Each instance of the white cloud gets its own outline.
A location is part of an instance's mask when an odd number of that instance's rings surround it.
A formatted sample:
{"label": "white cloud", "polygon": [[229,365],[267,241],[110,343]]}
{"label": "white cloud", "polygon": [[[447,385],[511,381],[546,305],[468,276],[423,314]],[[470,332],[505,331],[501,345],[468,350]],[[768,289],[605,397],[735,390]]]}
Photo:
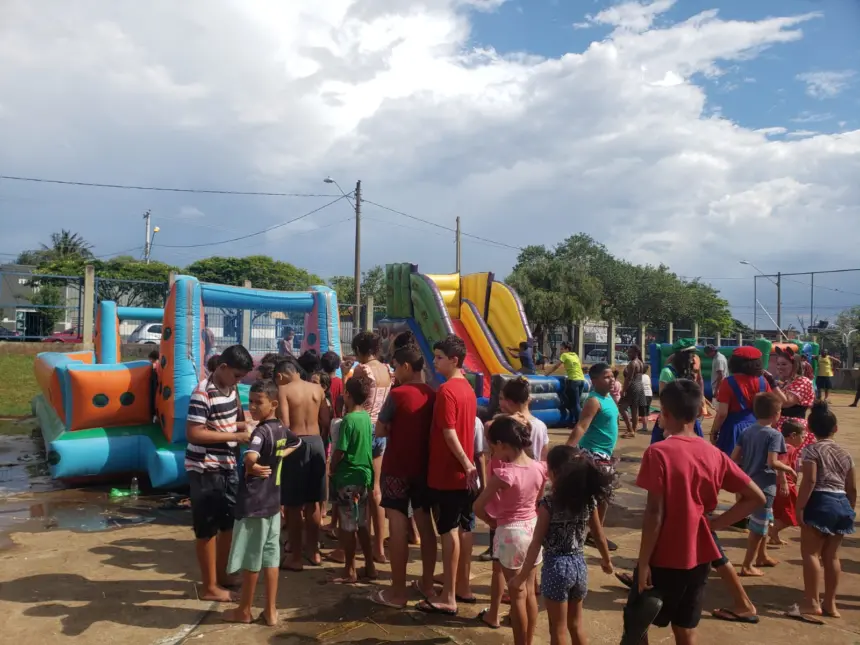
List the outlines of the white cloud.
{"label": "white cloud", "polygon": [[196,207],[192,206],[185,205],[180,208],[176,216],[181,219],[192,219],[201,218],[205,217],[205,213]]}
{"label": "white cloud", "polygon": [[[813,14],[751,21],[723,20],[710,11],[674,25],[656,21],[672,2],[626,3],[595,15],[594,22],[615,27],[611,37],[556,59],[470,48],[472,7],[491,11],[499,2],[361,0],[188,2],[151,5],[85,0],[79,2],[8,0],[0,11],[0,143],[7,174],[115,183],[279,192],[330,193],[322,178],[332,174],[348,192],[360,177],[365,198],[449,227],[460,214],[464,231],[514,245],[557,242],[581,230],[606,243],[613,252],[637,262],[666,262],[682,275],[743,275],[733,258],[751,257],[763,268],[803,254],[825,217],[834,230],[849,230],[860,219],[860,130],[803,137],[775,125],[752,130],[723,117],[694,79],[753,57],[770,46],[793,47]],[[76,189],[1,183],[0,195],[27,196],[0,252],[32,247],[60,226],[77,230],[105,253],[134,246],[142,236],[141,212],[181,214],[184,206],[206,213],[205,219],[165,225],[158,240],[158,258],[182,264],[207,254],[267,253],[325,275],[352,272],[352,210],[345,200],[270,235],[213,247],[171,250],[166,246],[218,241],[294,219],[326,203],[326,199],[195,195],[192,207],[184,194]],[[366,204],[362,252],[365,265],[407,260],[435,273],[454,269],[453,235]],[[505,276],[517,253],[464,238],[463,263],[466,271],[491,270]],[[828,241],[833,265],[855,257],[850,235]],[[794,231],[780,250],[763,243],[779,228]]]}
{"label": "white cloud", "polygon": [[844,70],[840,71],[827,71],[807,72],[798,74],[796,78],[807,84],[806,93],[813,98],[822,99],[834,98],[844,91],[852,81],[856,73],[852,70]]}
{"label": "white cloud", "polygon": [[817,123],[829,120],[833,118],[833,113],[818,113],[807,111],[802,111],[798,116],[791,119],[792,122],[797,123]]}

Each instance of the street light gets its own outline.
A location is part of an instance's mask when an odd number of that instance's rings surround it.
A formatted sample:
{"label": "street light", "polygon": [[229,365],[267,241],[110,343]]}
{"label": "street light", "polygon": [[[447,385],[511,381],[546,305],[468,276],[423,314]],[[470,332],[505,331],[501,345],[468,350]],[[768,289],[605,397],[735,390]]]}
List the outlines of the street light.
{"label": "street light", "polygon": [[[355,304],[354,331],[357,331],[360,326],[361,270],[360,252],[361,248],[361,180],[356,181],[354,209],[355,215],[355,240],[354,263],[354,294]],[[322,181],[327,184],[334,184],[346,199],[350,201],[348,196],[335,179],[330,176],[326,176]]]}

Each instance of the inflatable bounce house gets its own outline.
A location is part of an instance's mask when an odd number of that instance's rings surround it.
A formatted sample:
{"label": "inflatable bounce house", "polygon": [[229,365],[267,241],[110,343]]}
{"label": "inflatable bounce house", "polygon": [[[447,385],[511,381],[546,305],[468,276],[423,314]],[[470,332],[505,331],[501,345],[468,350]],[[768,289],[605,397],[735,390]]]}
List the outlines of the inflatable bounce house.
{"label": "inflatable bounce house", "polygon": [[[498,393],[505,379],[518,374],[520,363],[507,349],[519,347],[520,342],[534,343],[519,296],[508,285],[496,280],[493,273],[431,275],[419,273],[417,265],[403,263],[386,265],[387,316],[379,325],[383,341],[383,355],[390,359],[391,343],[398,333],[408,330],[413,332],[425,357],[427,382],[439,385],[443,379],[433,369],[433,345],[453,333],[464,339],[467,347],[467,358],[464,366],[467,377],[474,386],[480,404],[497,409]],[[528,375],[533,391],[532,413],[550,425],[556,425],[562,419],[560,394],[564,386],[564,377]]]}
{"label": "inflatable bounce house", "polygon": [[[819,353],[819,343],[798,342],[773,343],[763,338],[759,338],[752,344],[762,352],[765,369],[775,374],[776,350],[789,347],[797,353],[805,354],[811,363],[817,375],[817,360]],[[655,394],[659,391],[659,373],[666,365],[673,352],[671,344],[660,344],[652,343],[649,347],[649,358],[651,366],[651,372],[652,388]],[[700,359],[706,397],[712,397],[711,382],[712,359],[704,355],[704,346],[696,346],[696,352]],[[721,346],[717,350],[729,359],[737,346]]]}
{"label": "inflatable bounce house", "polygon": [[[45,352],[37,356],[34,369],[42,393],[33,400],[33,410],[39,419],[52,478],[67,480],[108,479],[121,474],[147,474],[154,488],[171,488],[185,483],[184,457],[186,416],[191,393],[204,374],[203,306],[209,306],[258,311],[305,312],[305,330],[301,350],[340,351],[336,295],[328,286],[312,287],[308,292],[279,292],[201,283],[192,277],[179,276],[173,284],[164,310],[125,308],[108,301],[99,302],[94,339],[95,350],[66,353]],[[157,366],[147,361],[120,362],[119,320],[162,320],[163,328]],[[241,399],[246,405],[248,386],[238,386]]]}

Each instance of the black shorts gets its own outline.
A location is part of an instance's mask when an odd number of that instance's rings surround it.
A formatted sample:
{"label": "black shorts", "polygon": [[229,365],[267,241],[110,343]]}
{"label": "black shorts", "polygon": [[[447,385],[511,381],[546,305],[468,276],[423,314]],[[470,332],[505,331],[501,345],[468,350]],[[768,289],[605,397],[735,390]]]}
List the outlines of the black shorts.
{"label": "black shorts", "polygon": [[729,563],[729,559],[726,555],[723,549],[716,533],[712,532],[711,534],[720,553],[720,558],[711,562],[711,567],[715,569],[722,567]]}
{"label": "black shorts", "polygon": [[[662,610],[651,623],[661,628],[670,625],[684,629],[693,629],[697,627],[701,617],[705,586],[711,569],[711,563],[706,563],[687,570],[652,567],[651,576],[653,587],[652,593],[663,600]],[[632,604],[638,596],[638,567],[633,574],[633,583],[628,596],[628,604]]]}
{"label": "black shorts", "polygon": [[321,437],[317,435],[300,436],[302,444],[299,448],[283,460],[281,468],[281,502],[283,506],[292,508],[304,506],[305,504],[320,503],[326,501],[326,456],[324,443]]}
{"label": "black shorts", "polygon": [[238,494],[239,482],[237,470],[213,470],[202,473],[191,471],[187,473],[190,489],[189,495],[191,507],[194,534],[197,539],[209,539],[216,536],[219,532],[232,531],[234,522],[234,511]]}
{"label": "black shorts", "polygon": [[411,479],[392,476],[382,473],[380,480],[380,485],[382,496],[381,507],[399,512],[409,517],[410,506],[413,510],[418,509],[426,511],[430,510],[431,504],[428,498],[428,490],[424,479]]}
{"label": "black shorts", "polygon": [[816,385],[819,390],[832,390],[832,377],[822,376],[818,376],[816,379]]}
{"label": "black shorts", "polygon": [[469,490],[439,490],[431,489],[429,495],[432,505],[432,510],[437,532],[440,536],[459,528],[467,533],[474,529],[474,516],[472,512],[473,495]]}

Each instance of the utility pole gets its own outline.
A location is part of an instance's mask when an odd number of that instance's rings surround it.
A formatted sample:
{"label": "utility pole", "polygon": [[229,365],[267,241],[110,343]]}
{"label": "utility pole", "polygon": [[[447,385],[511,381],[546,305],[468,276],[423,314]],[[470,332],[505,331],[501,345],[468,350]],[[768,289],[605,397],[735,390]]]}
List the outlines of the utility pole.
{"label": "utility pole", "polygon": [[456,270],[455,272],[459,274],[461,271],[461,238],[460,217],[457,215],[456,220]]}
{"label": "utility pole", "polygon": [[144,258],[146,264],[150,264],[151,242],[151,236],[150,232],[151,224],[151,211],[147,210],[143,215],[145,222],[145,235]]}
{"label": "utility pole", "polygon": [[[807,327],[810,328],[814,326],[814,280],[815,272],[810,272],[810,316],[809,323]],[[808,332],[808,328],[806,331]]]}
{"label": "utility pole", "polygon": [[753,330],[753,340],[757,340],[757,312],[758,308],[757,291],[757,281],[758,275],[754,275],[754,307]]}
{"label": "utility pole", "polygon": [[[355,196],[355,249],[354,254],[355,312],[354,327],[356,331],[360,328],[361,290],[361,261],[360,257],[361,247],[361,180],[356,181]],[[367,313],[372,316],[372,312]]]}
{"label": "utility pole", "polygon": [[777,291],[777,317],[776,324],[778,329],[781,330],[782,329],[781,324],[781,272],[778,272],[776,285]]}

